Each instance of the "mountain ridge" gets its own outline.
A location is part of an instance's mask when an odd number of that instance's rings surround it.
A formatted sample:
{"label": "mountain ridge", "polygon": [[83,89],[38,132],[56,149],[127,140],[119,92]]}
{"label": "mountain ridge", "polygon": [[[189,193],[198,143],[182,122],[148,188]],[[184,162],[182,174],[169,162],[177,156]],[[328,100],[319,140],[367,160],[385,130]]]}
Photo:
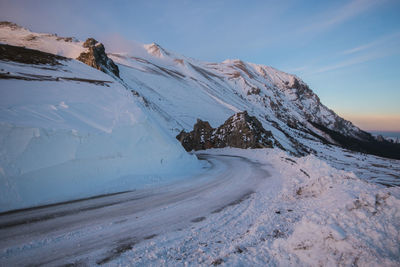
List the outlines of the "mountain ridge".
{"label": "mountain ridge", "polygon": [[[345,138],[352,138],[367,143],[376,141],[370,134],[362,130],[349,121],[342,118],[323,104],[318,97],[303,80],[296,76],[265,65],[244,62],[237,59],[228,59],[220,63],[204,62],[176,54],[165,49],[155,43],[136,48],[132,53],[109,53],[108,57],[113,60],[119,69],[121,81],[125,87],[141,98],[148,108],[157,114],[160,122],[164,123],[167,130],[173,136],[183,130],[191,130],[192,125],[199,119],[210,122],[213,127],[220,125],[229,117],[236,113],[247,110],[251,115],[256,116],[266,130],[270,131],[284,149],[294,154],[303,155],[316,150],[318,143],[323,142],[346,147]],[[21,37],[10,40],[15,43],[21,43],[22,38],[25,45],[39,48],[36,40],[28,41]],[[70,42],[70,47],[65,47],[66,51],[80,50],[72,46],[83,42]],[[4,42],[5,38],[0,29],[0,41]],[[73,54],[61,50],[61,55]],[[42,45],[42,50],[49,50],[46,45]],[[46,38],[45,34],[38,37]],[[61,38],[58,42],[65,42]],[[358,151],[367,152],[363,149]]]}

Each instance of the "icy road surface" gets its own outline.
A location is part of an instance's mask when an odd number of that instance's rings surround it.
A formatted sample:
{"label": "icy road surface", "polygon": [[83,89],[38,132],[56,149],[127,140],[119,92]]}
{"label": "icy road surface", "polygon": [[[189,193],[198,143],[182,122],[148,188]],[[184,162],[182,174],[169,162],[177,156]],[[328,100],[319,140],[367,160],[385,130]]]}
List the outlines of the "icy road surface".
{"label": "icy road surface", "polygon": [[150,239],[160,234],[181,229],[198,222],[205,220],[208,215],[222,211],[224,208],[238,204],[253,194],[262,183],[268,183],[269,173],[261,168],[260,164],[251,161],[243,157],[222,155],[199,154],[198,158],[206,160],[210,163],[210,168],[200,175],[186,180],[182,183],[165,186],[161,188],[127,192],[122,193],[38,208],[0,214],[0,266],[44,265],[59,265],[71,263],[96,264],[104,264],[115,259],[141,241]]}

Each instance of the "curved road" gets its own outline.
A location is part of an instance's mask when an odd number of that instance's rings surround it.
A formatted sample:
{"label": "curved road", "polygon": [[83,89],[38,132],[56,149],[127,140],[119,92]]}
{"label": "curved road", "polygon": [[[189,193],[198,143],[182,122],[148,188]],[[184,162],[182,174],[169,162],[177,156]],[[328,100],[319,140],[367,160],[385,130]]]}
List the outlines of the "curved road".
{"label": "curved road", "polygon": [[205,219],[210,214],[222,211],[225,207],[238,204],[255,192],[260,183],[265,182],[269,174],[257,164],[245,158],[224,155],[197,154],[199,158],[210,162],[211,167],[199,175],[184,180],[174,184],[154,189],[126,192],[19,211],[0,214],[0,266],[9,266],[42,265],[55,266],[69,264],[105,264],[133,247],[136,243],[166,232],[178,230]]}

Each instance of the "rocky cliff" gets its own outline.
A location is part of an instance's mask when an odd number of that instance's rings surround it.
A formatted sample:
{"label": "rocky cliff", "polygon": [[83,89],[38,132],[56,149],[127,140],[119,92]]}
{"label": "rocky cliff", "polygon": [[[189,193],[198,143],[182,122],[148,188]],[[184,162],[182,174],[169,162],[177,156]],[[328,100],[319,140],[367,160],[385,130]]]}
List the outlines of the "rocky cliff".
{"label": "rocky cliff", "polygon": [[119,77],[119,69],[112,59],[109,58],[105,52],[104,44],[97,42],[94,38],[89,38],[84,42],[83,47],[88,49],[88,51],[83,52],[79,55],[77,59],[82,62],[90,66],[102,71],[106,73],[111,73],[118,77]]}
{"label": "rocky cliff", "polygon": [[271,132],[264,129],[261,123],[253,116],[251,116],[245,111],[233,115],[225,121],[225,123],[217,128],[212,128],[208,122],[198,119],[194,127],[193,131],[189,132],[182,131],[176,138],[181,142],[183,146],[187,151],[198,150],[202,150],[212,148],[234,147],[239,148],[263,148],[280,147],[282,148],[278,141],[274,138]]}

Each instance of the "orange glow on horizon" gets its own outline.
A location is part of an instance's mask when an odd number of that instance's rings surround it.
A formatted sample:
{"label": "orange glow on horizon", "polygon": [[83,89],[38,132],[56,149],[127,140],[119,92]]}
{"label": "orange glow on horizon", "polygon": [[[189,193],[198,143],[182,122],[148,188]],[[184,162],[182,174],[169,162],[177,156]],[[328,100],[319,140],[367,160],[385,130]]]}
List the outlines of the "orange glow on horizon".
{"label": "orange glow on horizon", "polygon": [[357,126],[363,130],[368,131],[387,131],[400,132],[400,115],[355,115],[343,114],[342,116],[346,119],[352,122]]}

